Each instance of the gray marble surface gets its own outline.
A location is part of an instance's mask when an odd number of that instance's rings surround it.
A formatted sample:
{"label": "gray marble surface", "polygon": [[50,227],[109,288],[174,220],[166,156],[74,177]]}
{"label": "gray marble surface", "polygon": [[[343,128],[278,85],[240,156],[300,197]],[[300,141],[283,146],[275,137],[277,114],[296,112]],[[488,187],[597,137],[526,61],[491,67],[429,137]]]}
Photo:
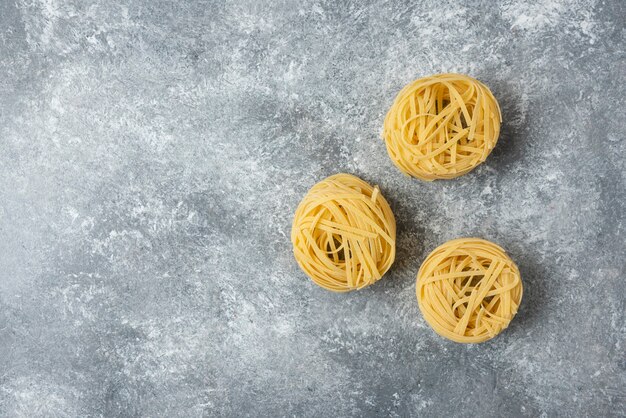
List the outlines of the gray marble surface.
{"label": "gray marble surface", "polygon": [[[0,417],[169,416],[436,416],[625,416],[626,395],[624,227],[625,212],[626,2],[585,0],[476,2],[438,1],[269,2],[1,0],[0,5]],[[468,73],[489,85],[501,104],[504,121],[500,142],[484,165],[457,180],[426,183],[403,176],[392,164],[379,137],[384,116],[399,88],[417,77],[442,72]],[[388,276],[368,289],[339,296],[317,287],[296,267],[288,240],[293,212],[308,188],[324,176],[347,171],[381,187],[398,220],[398,257]],[[521,310],[505,333],[482,345],[460,345],[439,338],[426,324],[415,301],[415,275],[423,258],[437,245],[458,236],[479,236],[502,244],[521,268],[525,290]]]}

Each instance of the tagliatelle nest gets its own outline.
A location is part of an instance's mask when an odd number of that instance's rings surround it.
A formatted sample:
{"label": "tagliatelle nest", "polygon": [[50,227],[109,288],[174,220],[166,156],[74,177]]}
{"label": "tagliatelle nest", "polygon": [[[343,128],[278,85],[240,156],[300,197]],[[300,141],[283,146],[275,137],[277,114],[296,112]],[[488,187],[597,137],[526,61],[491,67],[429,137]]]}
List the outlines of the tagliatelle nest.
{"label": "tagliatelle nest", "polygon": [[489,89],[481,82],[466,75],[454,74],[440,74],[416,80],[403,88],[397,96],[384,121],[383,137],[391,160],[404,173],[423,180],[449,179],[465,174],[484,161],[495,146],[500,133],[501,115],[499,105]]}
{"label": "tagliatelle nest", "polygon": [[523,289],[519,271],[516,265],[499,246],[488,241],[475,238],[463,238],[450,241],[436,248],[426,259],[418,272],[416,290],[419,307],[429,325],[439,334],[451,340],[462,343],[477,343],[491,339],[506,328],[516,313],[521,301]]}
{"label": "tagliatelle nest", "polygon": [[365,287],[379,280],[391,266],[395,257],[396,224],[392,211],[377,187],[373,187],[357,177],[347,174],[337,174],[321,181],[312,187],[298,206],[293,221],[291,233],[294,255],[301,269],[318,285],[332,291],[344,292]]}

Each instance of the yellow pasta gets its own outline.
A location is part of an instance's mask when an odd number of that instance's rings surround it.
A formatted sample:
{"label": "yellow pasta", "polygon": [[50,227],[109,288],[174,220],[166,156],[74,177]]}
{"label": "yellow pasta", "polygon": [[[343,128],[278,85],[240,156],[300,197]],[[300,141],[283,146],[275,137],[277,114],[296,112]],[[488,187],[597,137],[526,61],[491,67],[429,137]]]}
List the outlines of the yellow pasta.
{"label": "yellow pasta", "polygon": [[317,284],[326,289],[337,292],[344,292],[365,287],[379,280],[391,266],[395,257],[396,224],[392,211],[377,187],[373,187],[357,177],[347,174],[337,174],[323,180],[312,187],[298,206],[293,222],[291,233],[294,255],[301,269]]}
{"label": "yellow pasta", "polygon": [[384,121],[383,137],[391,160],[404,173],[423,180],[450,179],[465,174],[484,161],[495,146],[500,133],[501,113],[498,103],[488,88],[482,83],[468,76],[457,74],[440,74],[416,80],[403,88],[397,96]]}
{"label": "yellow pasta", "polygon": [[518,268],[501,247],[488,241],[476,238],[462,238],[447,242],[434,250],[426,259],[418,272],[416,290],[419,307],[425,319],[434,330],[442,336],[459,343],[479,343],[490,339],[506,328],[516,313],[522,298],[523,288]]}

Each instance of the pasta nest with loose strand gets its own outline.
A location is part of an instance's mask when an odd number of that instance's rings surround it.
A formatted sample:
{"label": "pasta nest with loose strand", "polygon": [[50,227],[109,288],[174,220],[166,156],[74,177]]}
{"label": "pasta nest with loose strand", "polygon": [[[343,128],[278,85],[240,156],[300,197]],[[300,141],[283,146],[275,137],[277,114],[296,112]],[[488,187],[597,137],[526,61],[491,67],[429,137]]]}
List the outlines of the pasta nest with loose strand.
{"label": "pasta nest with loose strand", "polygon": [[338,174],[327,178],[314,185],[308,192],[299,205],[294,216],[291,234],[294,255],[301,269],[317,284],[326,289],[337,292],[344,292],[363,288],[379,280],[390,269],[395,257],[396,224],[391,208],[380,192],[378,186],[373,187],[359,178],[349,174]]}
{"label": "pasta nest with loose strand", "polygon": [[450,179],[465,174],[484,161],[495,146],[500,133],[501,115],[498,103],[491,92],[483,83],[466,75],[454,74],[439,74],[415,80],[400,91],[386,116],[382,135],[389,155],[394,164],[404,173],[423,180]]}
{"label": "pasta nest with loose strand", "polygon": [[429,325],[440,335],[454,341],[462,343],[477,343],[491,339],[507,327],[517,311],[523,294],[523,288],[518,268],[501,247],[491,242],[476,238],[462,238],[447,242],[434,250],[426,259],[420,268],[417,276],[416,291],[419,308]]}

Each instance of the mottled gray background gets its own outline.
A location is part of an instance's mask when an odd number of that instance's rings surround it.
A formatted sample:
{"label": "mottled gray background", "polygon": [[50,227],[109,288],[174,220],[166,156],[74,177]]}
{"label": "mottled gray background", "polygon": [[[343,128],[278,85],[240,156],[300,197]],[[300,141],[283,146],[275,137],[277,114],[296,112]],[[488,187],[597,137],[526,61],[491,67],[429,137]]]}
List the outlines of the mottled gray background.
{"label": "mottled gray background", "polygon": [[[626,377],[624,256],[626,99],[625,2],[575,0],[483,3],[430,0],[419,2],[269,2],[0,0],[0,417],[141,416],[625,416]],[[399,88],[416,77],[447,71],[471,74],[491,86],[505,117],[500,142],[484,166],[455,181],[426,183],[403,176],[392,164],[379,137],[384,116]],[[323,177],[339,172],[353,173],[380,186],[398,218],[397,262],[385,279],[363,291],[339,295],[319,289],[296,267],[288,240],[293,211],[308,188]],[[506,332],[481,345],[459,345],[440,338],[430,330],[417,309],[414,280],[421,261],[437,245],[458,236],[480,236],[503,245],[520,266],[525,289],[521,310]]]}

